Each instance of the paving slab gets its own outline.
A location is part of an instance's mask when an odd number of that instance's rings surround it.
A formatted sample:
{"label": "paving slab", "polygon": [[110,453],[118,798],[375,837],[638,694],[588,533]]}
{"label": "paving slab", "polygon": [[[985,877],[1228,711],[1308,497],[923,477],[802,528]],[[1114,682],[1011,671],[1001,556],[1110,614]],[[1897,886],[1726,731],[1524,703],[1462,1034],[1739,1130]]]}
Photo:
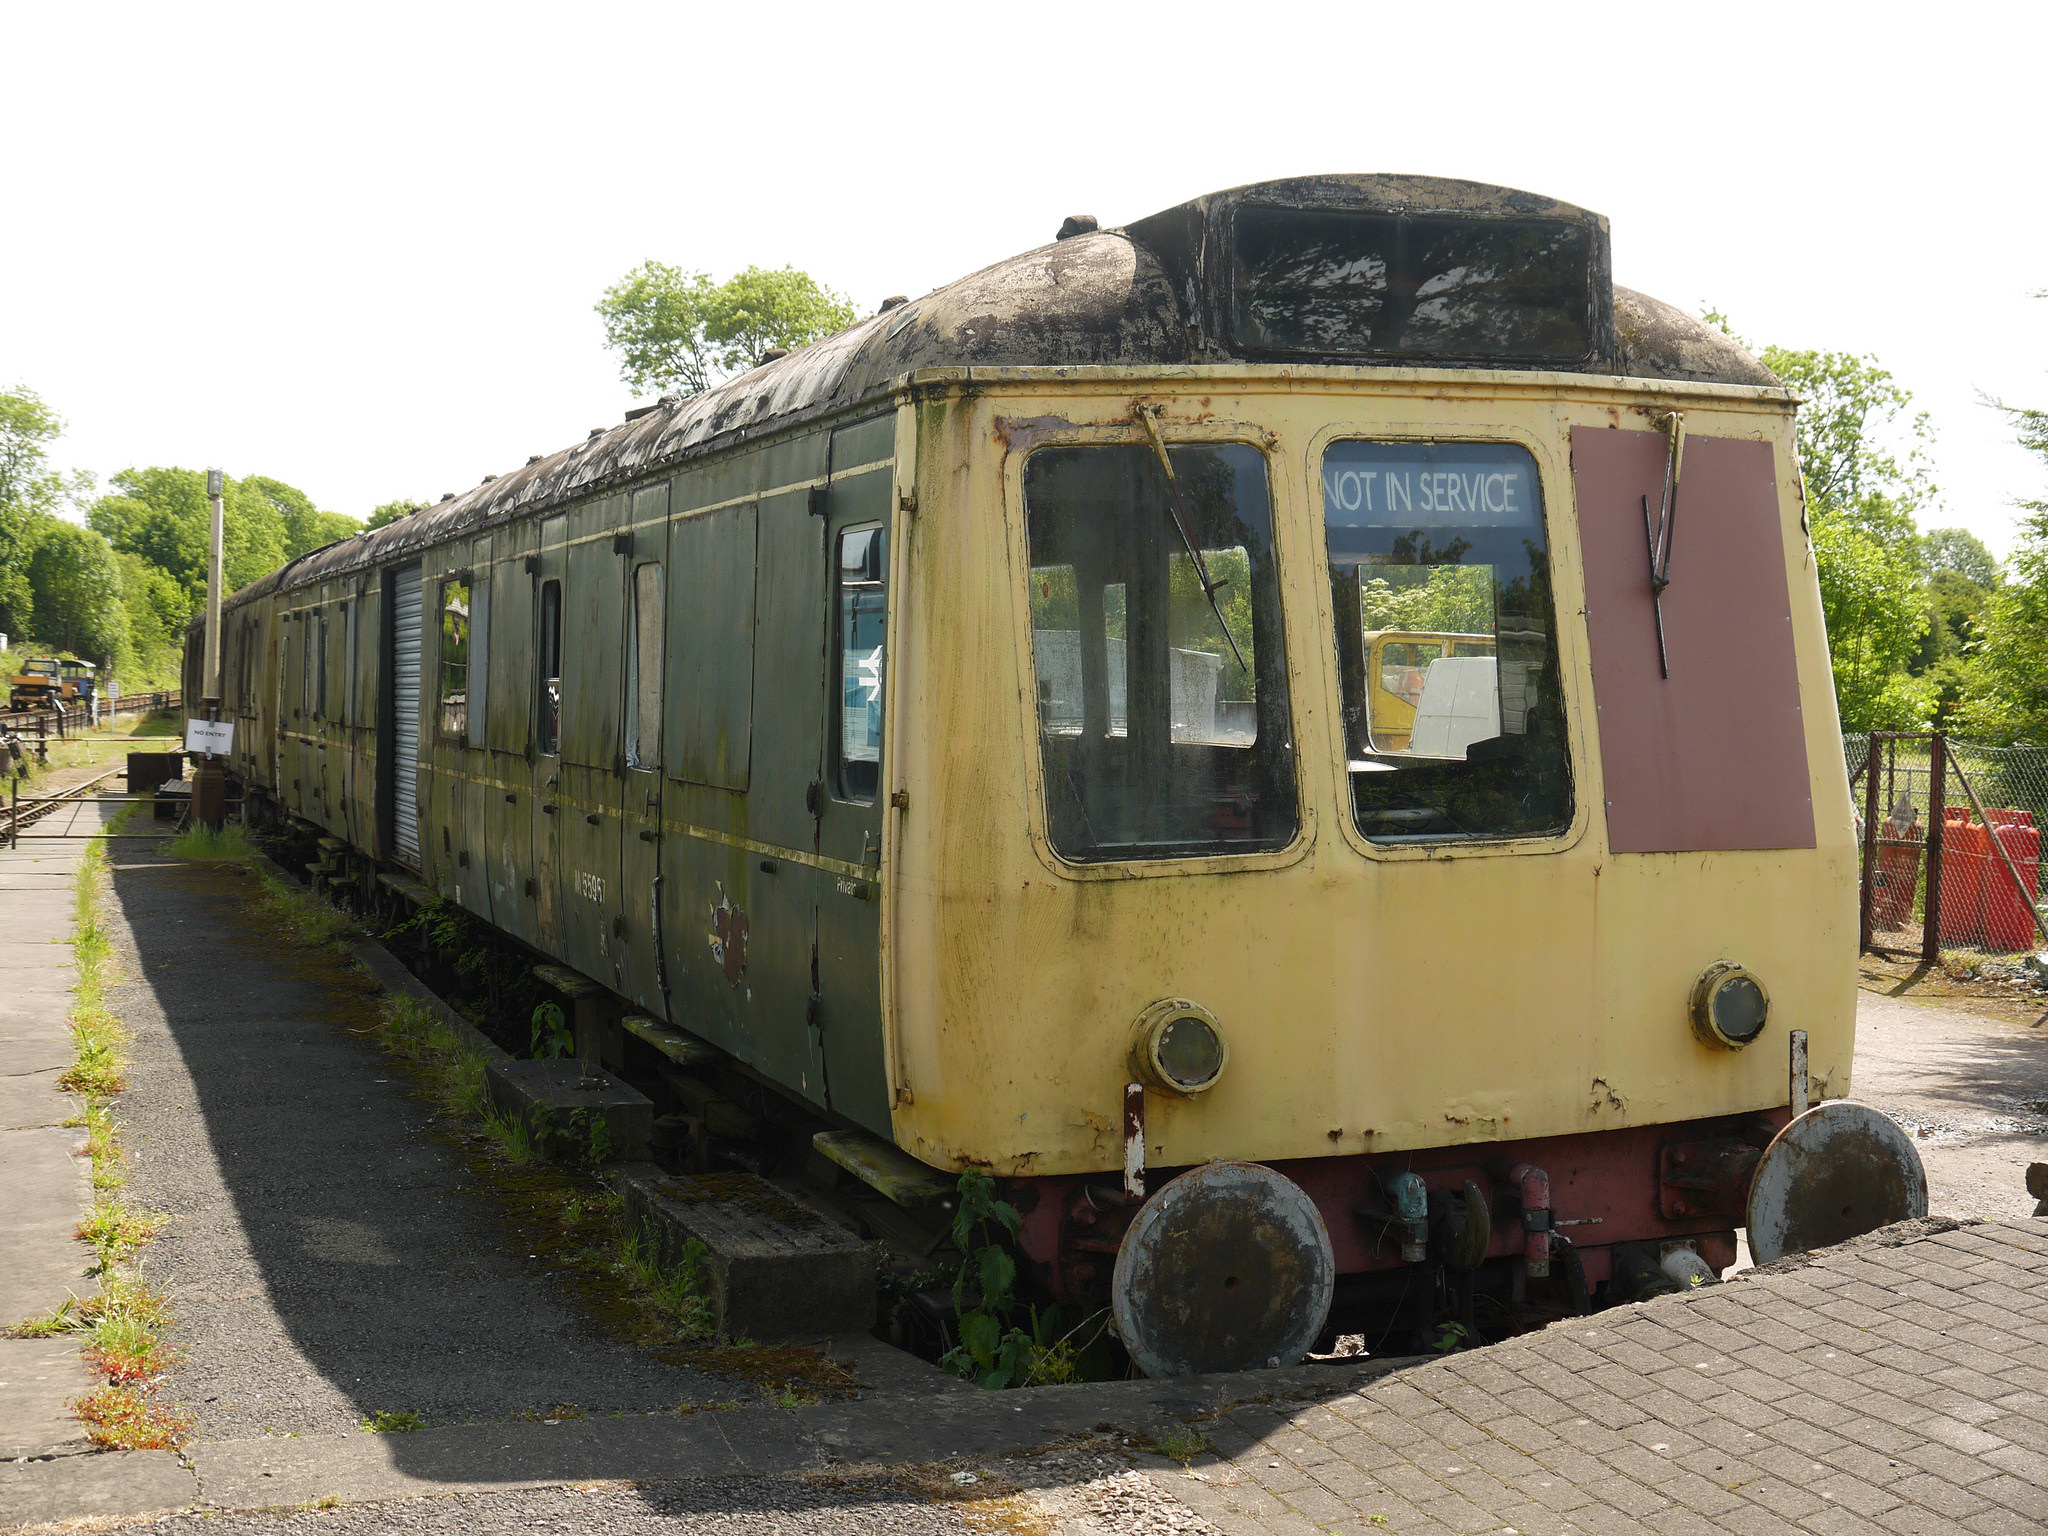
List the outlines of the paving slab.
{"label": "paving slab", "polygon": [[0,1466],[0,1531],[72,1522],[92,1517],[152,1516],[189,1507],[195,1499],[196,1480],[174,1454],[158,1450],[60,1456]]}
{"label": "paving slab", "polygon": [[49,1338],[0,1338],[0,1463],[49,1454],[85,1451],[89,1447],[80,1424],[68,1406],[70,1401],[92,1389],[98,1380],[82,1360],[76,1339],[61,1336]]}

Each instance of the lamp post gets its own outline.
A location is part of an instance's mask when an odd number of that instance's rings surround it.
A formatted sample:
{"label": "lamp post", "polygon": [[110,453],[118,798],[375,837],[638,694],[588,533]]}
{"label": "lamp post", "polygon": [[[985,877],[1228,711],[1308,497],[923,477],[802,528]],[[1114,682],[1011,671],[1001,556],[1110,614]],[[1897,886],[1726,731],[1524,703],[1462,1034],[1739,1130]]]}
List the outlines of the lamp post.
{"label": "lamp post", "polygon": [[[221,713],[221,600],[224,529],[224,472],[218,468],[207,470],[207,488],[211,509],[207,597],[203,637],[203,696],[201,702],[203,718],[216,722]],[[196,823],[219,829],[225,818],[225,793],[224,770],[215,753],[209,750],[194,770],[192,814]]]}

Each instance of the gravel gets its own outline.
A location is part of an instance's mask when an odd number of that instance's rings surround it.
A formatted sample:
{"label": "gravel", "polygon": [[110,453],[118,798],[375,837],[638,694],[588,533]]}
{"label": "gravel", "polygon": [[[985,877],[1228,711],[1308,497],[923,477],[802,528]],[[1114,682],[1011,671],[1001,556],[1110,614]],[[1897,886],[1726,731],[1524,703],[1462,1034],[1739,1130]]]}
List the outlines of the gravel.
{"label": "gravel", "polygon": [[912,1481],[890,1477],[724,1479],[685,1484],[567,1488],[452,1496],[284,1513],[173,1516],[120,1528],[127,1536],[188,1531],[205,1536],[267,1536],[287,1532],[315,1536],[353,1536],[357,1533],[457,1533],[461,1536],[526,1536],[530,1533],[604,1532],[604,1536],[767,1536],[780,1532],[792,1536],[957,1536],[1003,1529],[977,1505],[940,1502]]}
{"label": "gravel", "polygon": [[733,1386],[657,1360],[589,1322],[495,1204],[469,1184],[465,1161],[430,1131],[431,1107],[411,1097],[387,1060],[353,1033],[374,1018],[374,1004],[352,967],[282,946],[243,913],[252,878],[212,867],[173,863],[129,844],[116,856],[117,948],[124,979],[109,1001],[135,1034],[128,1089],[116,1110],[133,1160],[124,1196],[174,1218],[144,1256],[145,1273],[171,1294],[184,1361],[167,1380],[164,1394],[196,1412],[202,1438],[345,1431],[376,1410],[407,1410],[435,1423],[501,1420],[566,1402],[594,1412],[657,1410],[733,1397]]}

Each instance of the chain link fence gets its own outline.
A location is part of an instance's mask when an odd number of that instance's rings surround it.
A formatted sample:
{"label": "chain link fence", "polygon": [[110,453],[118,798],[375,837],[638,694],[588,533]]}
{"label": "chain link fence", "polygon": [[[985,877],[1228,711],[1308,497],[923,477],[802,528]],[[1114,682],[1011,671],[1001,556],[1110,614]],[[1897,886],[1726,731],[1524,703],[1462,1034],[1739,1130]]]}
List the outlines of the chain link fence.
{"label": "chain link fence", "polygon": [[1844,735],[1844,757],[1856,810],[1861,858],[1862,948],[1938,960],[1944,950],[2008,954],[2044,946],[2042,827],[2048,823],[2048,747],[2000,748],[1954,741],[1938,733],[1876,733]]}

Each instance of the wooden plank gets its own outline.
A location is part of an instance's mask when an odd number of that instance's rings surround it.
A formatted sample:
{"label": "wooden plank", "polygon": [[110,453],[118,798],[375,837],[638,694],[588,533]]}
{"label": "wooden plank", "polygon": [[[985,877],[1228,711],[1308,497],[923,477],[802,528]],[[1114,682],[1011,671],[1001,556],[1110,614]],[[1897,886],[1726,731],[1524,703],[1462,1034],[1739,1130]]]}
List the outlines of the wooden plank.
{"label": "wooden plank", "polygon": [[865,1131],[820,1131],[812,1137],[815,1149],[897,1205],[913,1208],[941,1203],[956,1195],[958,1179],[922,1163]]}

